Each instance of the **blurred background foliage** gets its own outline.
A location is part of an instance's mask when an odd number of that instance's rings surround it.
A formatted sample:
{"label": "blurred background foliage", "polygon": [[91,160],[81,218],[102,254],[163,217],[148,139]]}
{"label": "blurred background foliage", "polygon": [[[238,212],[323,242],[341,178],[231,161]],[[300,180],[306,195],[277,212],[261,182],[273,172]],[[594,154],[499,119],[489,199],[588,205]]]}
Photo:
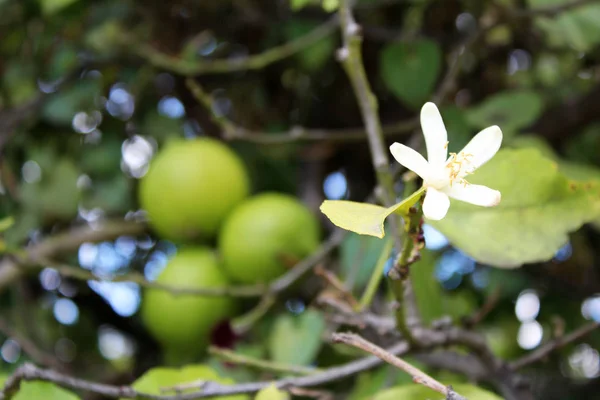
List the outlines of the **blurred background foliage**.
{"label": "blurred background foliage", "polygon": [[[361,129],[362,121],[352,89],[334,54],[341,43],[334,16],[336,1],[298,0],[172,0],[0,0],[0,216],[15,222],[4,234],[4,249],[17,249],[75,225],[95,225],[108,218],[142,219],[136,189],[153,156],[172,139],[208,136],[225,139],[242,157],[250,173],[253,193],[276,190],[297,196],[315,212],[324,198],[363,201],[376,184],[366,143],[345,129]],[[364,37],[364,63],[380,106],[380,113],[389,141],[418,143],[419,132],[414,119],[422,104],[435,96],[449,131],[451,151],[457,151],[479,130],[495,123],[503,128],[505,147],[534,148],[558,163],[573,179],[600,180],[600,3],[592,1],[544,0],[361,0],[354,9]],[[528,265],[518,270],[492,269],[465,256],[432,227],[426,226],[427,249],[413,275],[416,293],[426,322],[448,314],[458,322],[492,303],[480,326],[498,355],[509,360],[539,346],[542,342],[591,320],[600,321],[599,222],[580,229],[550,261]],[[44,268],[0,290],[1,368],[6,374],[31,355],[10,331],[29,338],[51,358],[80,376],[117,384],[130,383],[151,367],[162,364],[161,350],[138,319],[142,289],[133,282],[106,283],[65,278],[52,268]],[[324,367],[350,359],[357,354],[324,344],[320,339],[331,326],[322,313],[308,308],[316,290],[306,289],[283,296],[275,307],[236,348],[238,352],[288,363]],[[62,253],[59,259],[105,277],[136,271],[152,281],[178,246],[151,233],[137,238],[125,235],[110,241],[82,244],[76,251]],[[600,334],[594,333],[578,344],[563,349],[530,371],[539,399],[593,398],[600,382]],[[330,263],[354,293],[365,287],[385,243],[349,233]],[[385,366],[335,388],[351,399],[363,399],[384,388],[410,379]],[[230,378],[241,381],[256,379],[261,375],[251,368],[232,368],[209,356],[205,361]],[[184,80],[193,75],[212,99],[209,109],[193,96]],[[222,120],[234,122],[238,134],[227,135]],[[325,140],[311,140],[313,132],[322,133]],[[300,340],[307,345],[302,351],[292,345]],[[331,228],[321,216],[324,231]]]}

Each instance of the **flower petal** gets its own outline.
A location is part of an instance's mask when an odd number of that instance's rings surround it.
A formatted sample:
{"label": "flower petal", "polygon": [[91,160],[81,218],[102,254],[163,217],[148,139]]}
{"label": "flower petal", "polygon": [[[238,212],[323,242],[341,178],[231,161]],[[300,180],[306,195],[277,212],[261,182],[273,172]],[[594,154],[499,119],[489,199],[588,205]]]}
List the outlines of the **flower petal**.
{"label": "flower petal", "polygon": [[421,109],[420,119],[426,145],[429,163],[433,165],[441,166],[445,164],[447,157],[447,132],[440,114],[435,104],[431,102],[427,102]]}
{"label": "flower petal", "polygon": [[461,152],[465,154],[470,154],[469,161],[470,166],[473,170],[482,166],[494,156],[501,146],[503,136],[501,129],[497,126],[491,126],[481,131],[465,146]]}
{"label": "flower petal", "polygon": [[461,184],[456,184],[452,186],[448,186],[444,188],[444,193],[454,199],[480,206],[490,207],[498,205],[501,200],[501,193],[498,191],[482,185],[467,184],[466,186]]}
{"label": "flower petal", "polygon": [[444,193],[437,190],[429,186],[426,193],[423,205],[423,213],[428,219],[433,220],[441,220],[446,215],[450,205],[450,201],[448,196]]}
{"label": "flower petal", "polygon": [[412,170],[424,180],[428,178],[430,174],[430,166],[421,154],[411,148],[399,143],[394,143],[390,146],[390,150],[396,161],[408,169]]}

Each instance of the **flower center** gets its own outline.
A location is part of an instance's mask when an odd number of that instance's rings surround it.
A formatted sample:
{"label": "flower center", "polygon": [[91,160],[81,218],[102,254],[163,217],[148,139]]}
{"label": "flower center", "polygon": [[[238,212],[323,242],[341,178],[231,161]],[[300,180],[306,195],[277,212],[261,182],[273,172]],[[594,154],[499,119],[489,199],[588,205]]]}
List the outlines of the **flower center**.
{"label": "flower center", "polygon": [[462,184],[466,186],[468,183],[464,178],[465,176],[473,173],[475,169],[473,165],[472,160],[473,155],[468,153],[461,152],[459,153],[450,153],[450,157],[446,165],[446,169],[449,176],[450,186],[454,183]]}

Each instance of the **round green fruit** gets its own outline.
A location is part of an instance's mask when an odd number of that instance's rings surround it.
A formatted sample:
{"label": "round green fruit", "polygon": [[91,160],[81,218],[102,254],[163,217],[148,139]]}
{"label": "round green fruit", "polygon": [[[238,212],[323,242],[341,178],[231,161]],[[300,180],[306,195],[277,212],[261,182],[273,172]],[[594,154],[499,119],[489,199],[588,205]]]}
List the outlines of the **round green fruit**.
{"label": "round green fruit", "polygon": [[286,261],[299,260],[310,254],[319,246],[319,223],[315,216],[305,206],[292,196],[274,193],[265,193],[247,200],[234,210],[225,222],[219,236],[219,247],[226,273],[232,280],[243,283],[252,283],[269,282],[287,271]]}
{"label": "round green fruit", "polygon": [[[141,316],[145,326],[154,338],[168,351],[179,354],[200,354],[206,348],[211,330],[220,322],[234,315],[237,307],[234,299],[230,297],[213,297],[190,295],[176,295],[165,290],[155,289],[147,289],[144,294],[141,309]],[[174,287],[193,288],[210,288],[223,287],[229,284],[213,252],[206,247],[183,249],[172,258],[156,280],[157,283]]]}
{"label": "round green fruit", "polygon": [[141,180],[139,187],[139,197],[142,208],[147,211],[151,224],[159,235],[169,240],[180,241],[209,238],[215,235],[227,214],[249,194],[249,180],[246,169],[238,156],[229,148],[217,140],[205,138],[185,141],[179,140],[167,144],[152,162],[149,171]]}

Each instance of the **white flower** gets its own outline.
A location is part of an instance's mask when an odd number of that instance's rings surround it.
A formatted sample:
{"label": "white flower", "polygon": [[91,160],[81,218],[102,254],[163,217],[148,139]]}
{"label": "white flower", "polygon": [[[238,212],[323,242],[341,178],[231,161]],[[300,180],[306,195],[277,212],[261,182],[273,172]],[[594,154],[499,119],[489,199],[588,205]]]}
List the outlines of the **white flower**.
{"label": "white flower", "polygon": [[500,192],[481,185],[470,184],[465,179],[466,175],[471,174],[494,156],[499,149],[502,141],[502,132],[498,126],[491,126],[478,133],[458,154],[454,153],[447,154],[448,145],[447,134],[442,118],[435,104],[428,102],[422,108],[420,118],[428,155],[428,162],[419,153],[412,149],[399,143],[395,143],[390,146],[390,150],[395,159],[405,167],[413,171],[422,178],[426,193],[423,205],[423,212],[426,217],[432,220],[441,220],[446,214],[450,205],[449,197],[476,205],[488,207],[498,205],[502,197]]}

